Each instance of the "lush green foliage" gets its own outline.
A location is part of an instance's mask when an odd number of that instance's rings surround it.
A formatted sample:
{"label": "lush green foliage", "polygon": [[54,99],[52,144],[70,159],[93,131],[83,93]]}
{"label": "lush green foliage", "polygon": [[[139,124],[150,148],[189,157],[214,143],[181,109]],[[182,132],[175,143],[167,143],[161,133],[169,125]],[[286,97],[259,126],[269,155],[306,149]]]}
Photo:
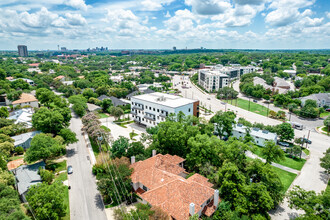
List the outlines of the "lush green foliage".
{"label": "lush green foliage", "polygon": [[55,183],[50,185],[46,183],[41,184],[33,185],[29,190],[26,196],[26,198],[33,211],[36,218],[42,220],[56,220],[61,218],[65,216],[66,212],[66,207],[64,204],[64,189],[66,187],[58,183]]}

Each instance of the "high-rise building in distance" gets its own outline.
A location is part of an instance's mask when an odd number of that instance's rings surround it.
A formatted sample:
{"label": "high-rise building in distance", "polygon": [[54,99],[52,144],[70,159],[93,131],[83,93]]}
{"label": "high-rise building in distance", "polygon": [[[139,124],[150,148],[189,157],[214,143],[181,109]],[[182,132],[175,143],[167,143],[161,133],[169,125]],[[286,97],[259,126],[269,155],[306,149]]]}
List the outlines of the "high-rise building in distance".
{"label": "high-rise building in distance", "polygon": [[27,46],[23,45],[19,45],[17,46],[18,50],[18,55],[21,57],[27,57],[28,55]]}

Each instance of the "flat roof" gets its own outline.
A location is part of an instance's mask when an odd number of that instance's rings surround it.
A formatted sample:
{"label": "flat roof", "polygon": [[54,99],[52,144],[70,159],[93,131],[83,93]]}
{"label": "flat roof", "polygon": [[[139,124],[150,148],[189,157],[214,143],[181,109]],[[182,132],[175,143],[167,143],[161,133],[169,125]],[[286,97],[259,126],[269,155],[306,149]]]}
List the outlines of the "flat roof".
{"label": "flat roof", "polygon": [[134,96],[131,98],[134,98],[140,100],[165,106],[174,108],[187,105],[195,102],[199,100],[197,100],[189,99],[178,96],[172,95],[167,94],[158,92],[156,92],[152,93]]}

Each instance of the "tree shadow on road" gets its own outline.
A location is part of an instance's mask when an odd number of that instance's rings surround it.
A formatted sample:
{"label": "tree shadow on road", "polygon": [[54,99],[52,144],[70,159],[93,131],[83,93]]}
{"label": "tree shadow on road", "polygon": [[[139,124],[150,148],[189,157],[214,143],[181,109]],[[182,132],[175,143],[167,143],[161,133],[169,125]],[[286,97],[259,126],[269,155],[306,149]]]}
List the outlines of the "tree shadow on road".
{"label": "tree shadow on road", "polygon": [[329,175],[325,172],[324,171],[320,171],[320,179],[323,183],[327,184],[329,179]]}
{"label": "tree shadow on road", "polygon": [[66,152],[66,154],[68,158],[74,156],[76,153],[75,149],[67,149]]}
{"label": "tree shadow on road", "polygon": [[94,201],[96,205],[97,208],[103,210],[104,210],[104,206],[101,195],[99,194],[98,193],[95,197]]}

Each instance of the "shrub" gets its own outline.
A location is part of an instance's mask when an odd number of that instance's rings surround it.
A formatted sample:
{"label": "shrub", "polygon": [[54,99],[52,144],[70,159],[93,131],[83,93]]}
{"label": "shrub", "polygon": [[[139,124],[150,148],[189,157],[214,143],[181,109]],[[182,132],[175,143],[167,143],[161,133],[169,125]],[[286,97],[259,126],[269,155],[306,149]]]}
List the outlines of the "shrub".
{"label": "shrub", "polygon": [[54,178],[54,174],[50,171],[43,169],[39,169],[39,173],[43,182],[50,184],[51,184]]}
{"label": "shrub", "polygon": [[19,155],[21,155],[25,152],[24,151],[23,147],[19,146],[15,148],[15,152]]}

